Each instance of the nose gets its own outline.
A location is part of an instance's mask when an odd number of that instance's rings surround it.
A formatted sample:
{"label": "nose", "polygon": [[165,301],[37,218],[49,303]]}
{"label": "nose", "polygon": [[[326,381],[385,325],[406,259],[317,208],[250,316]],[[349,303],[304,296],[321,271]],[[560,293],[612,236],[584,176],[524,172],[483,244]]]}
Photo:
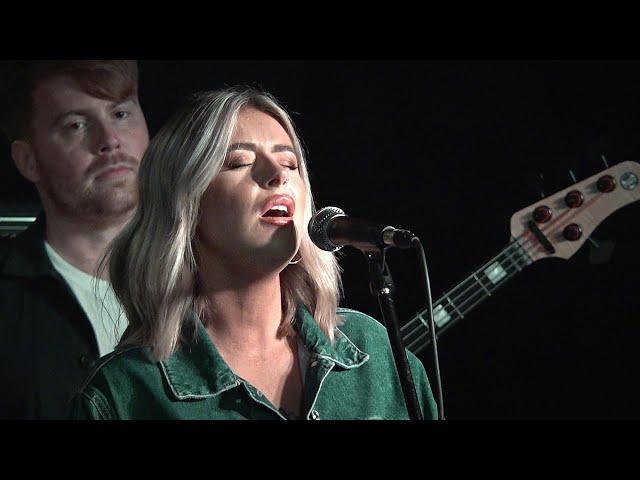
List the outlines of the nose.
{"label": "nose", "polygon": [[272,189],[277,188],[287,183],[289,179],[289,171],[287,167],[279,164],[277,161],[269,158],[265,158],[265,168],[263,180],[263,183],[266,188]]}
{"label": "nose", "polygon": [[101,125],[97,140],[98,144],[98,150],[102,153],[107,153],[119,149],[120,145],[120,138],[118,132],[113,126],[106,124]]}

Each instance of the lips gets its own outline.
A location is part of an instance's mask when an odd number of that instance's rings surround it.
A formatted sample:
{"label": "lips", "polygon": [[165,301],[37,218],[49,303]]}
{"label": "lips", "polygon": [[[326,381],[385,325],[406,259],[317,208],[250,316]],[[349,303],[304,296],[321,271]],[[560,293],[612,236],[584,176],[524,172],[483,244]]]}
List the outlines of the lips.
{"label": "lips", "polygon": [[136,158],[128,154],[121,152],[120,153],[98,157],[95,162],[92,163],[87,170],[87,176],[98,179],[109,178],[113,176],[119,176],[125,174],[130,171],[136,174],[139,162]]}
{"label": "lips", "polygon": [[114,166],[104,170],[97,174],[95,178],[105,178],[125,173],[134,170],[130,167],[125,165],[121,165],[119,166]]}
{"label": "lips", "polygon": [[283,225],[291,222],[295,211],[295,202],[292,197],[285,195],[274,195],[268,198],[267,198],[261,209],[260,214],[261,220],[278,225]]}

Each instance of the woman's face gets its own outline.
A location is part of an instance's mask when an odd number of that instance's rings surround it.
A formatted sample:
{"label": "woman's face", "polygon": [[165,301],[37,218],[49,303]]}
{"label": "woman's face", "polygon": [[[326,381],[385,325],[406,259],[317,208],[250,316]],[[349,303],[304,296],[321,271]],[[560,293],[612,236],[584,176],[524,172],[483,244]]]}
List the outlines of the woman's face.
{"label": "woman's face", "polygon": [[236,126],[224,166],[209,186],[201,200],[198,236],[200,245],[207,257],[217,262],[248,268],[280,270],[295,256],[300,244],[300,232],[304,231],[304,213],[306,202],[306,192],[291,138],[279,122],[269,115],[254,108],[248,107],[239,112]]}

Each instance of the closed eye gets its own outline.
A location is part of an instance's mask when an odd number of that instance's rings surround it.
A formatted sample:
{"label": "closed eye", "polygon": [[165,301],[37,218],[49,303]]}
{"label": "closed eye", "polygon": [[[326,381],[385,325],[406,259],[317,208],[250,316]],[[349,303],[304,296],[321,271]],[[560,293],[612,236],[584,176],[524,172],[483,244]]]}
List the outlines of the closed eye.
{"label": "closed eye", "polygon": [[237,169],[244,167],[247,167],[253,165],[253,162],[249,162],[251,163],[235,163],[227,165],[227,169],[232,169],[230,170]]}

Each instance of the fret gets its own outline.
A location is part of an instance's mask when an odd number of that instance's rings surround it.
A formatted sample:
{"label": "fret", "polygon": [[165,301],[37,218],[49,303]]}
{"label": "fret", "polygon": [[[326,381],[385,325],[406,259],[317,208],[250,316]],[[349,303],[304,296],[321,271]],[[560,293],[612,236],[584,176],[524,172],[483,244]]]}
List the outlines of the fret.
{"label": "fret", "polygon": [[[532,260],[517,241],[513,240],[498,255],[470,275],[434,303],[433,318],[437,337],[457,321],[462,318],[510,278],[521,271],[523,267],[531,264]],[[428,336],[430,330],[426,316],[429,310],[425,309],[415,316],[400,329],[407,348],[417,354],[431,342]],[[482,277],[487,278],[487,285]],[[446,307],[447,303],[450,307]]]}
{"label": "fret", "polygon": [[[409,321],[404,324],[400,327],[400,332],[402,332],[406,329],[408,328],[417,321],[418,321],[418,325],[421,323],[425,325],[426,325],[425,320],[422,316],[426,311],[425,309],[425,312],[418,313]],[[411,333],[410,331],[407,335],[410,335],[413,331],[413,329]]]}
{"label": "fret", "polygon": [[464,316],[462,313],[451,300],[448,295],[446,298],[449,303],[453,308],[460,316],[462,318],[464,318]]}
{"label": "fret", "polygon": [[[477,288],[478,283],[482,286],[482,282],[474,281],[476,280],[474,277],[475,273],[474,273],[454,288],[448,292],[440,299],[438,303],[441,303],[445,301],[445,299],[451,303],[450,296],[453,296],[453,292],[455,292],[464,286],[468,282],[472,282],[468,287],[461,291],[458,291],[455,296],[457,301],[461,298],[465,296],[469,297],[474,297],[479,290],[472,291],[473,288]],[[473,292],[470,295],[467,293],[471,291]],[[452,305],[454,308],[455,310],[455,305]]]}
{"label": "fret", "polygon": [[[420,320],[411,331],[408,332],[403,334],[405,341],[409,338],[417,331],[423,328],[429,329],[428,325],[422,316],[423,315],[419,315],[416,317],[419,321]],[[401,331],[406,327],[410,326],[412,325],[412,321],[410,321],[402,327],[401,326]]]}
{"label": "fret", "polygon": [[429,333],[428,329],[415,339],[409,343],[405,343],[407,349],[411,350],[415,354],[425,348],[430,342],[428,338],[427,341],[420,343],[424,337],[426,337]]}
{"label": "fret", "polygon": [[513,240],[512,244],[515,245],[519,254],[521,259],[524,259],[524,265],[522,266],[527,266],[533,263],[533,260],[527,252],[517,240]]}
{"label": "fret", "polygon": [[473,276],[476,280],[479,285],[480,283],[481,288],[486,292],[487,296],[491,296],[491,292],[487,289],[477,276],[475,272],[474,271]]}
{"label": "fret", "polygon": [[514,262],[512,256],[511,258],[511,253],[506,253],[507,257],[507,258],[511,263],[513,266],[514,264],[518,271],[521,271],[521,269],[517,262]]}
{"label": "fret", "polygon": [[456,299],[460,297],[468,292],[476,286],[476,282],[472,281],[474,280],[472,276],[468,276],[465,280],[449,291],[445,293],[442,297],[439,302],[444,302],[448,296],[453,296],[454,292],[464,287],[467,283],[471,282],[467,287],[462,290],[457,292],[455,295]]}
{"label": "fret", "polygon": [[[456,297],[457,305],[452,305],[454,309],[456,309],[460,315],[461,318],[464,318],[464,305],[470,300],[476,298],[479,294],[483,298],[486,296],[490,296],[490,291],[486,289],[486,288],[480,280],[475,273],[470,277],[474,279],[473,287],[475,287],[475,290],[472,290],[472,288],[468,288],[459,293]],[[450,303],[451,301],[447,295],[447,299]],[[481,288],[477,288],[479,284]]]}

